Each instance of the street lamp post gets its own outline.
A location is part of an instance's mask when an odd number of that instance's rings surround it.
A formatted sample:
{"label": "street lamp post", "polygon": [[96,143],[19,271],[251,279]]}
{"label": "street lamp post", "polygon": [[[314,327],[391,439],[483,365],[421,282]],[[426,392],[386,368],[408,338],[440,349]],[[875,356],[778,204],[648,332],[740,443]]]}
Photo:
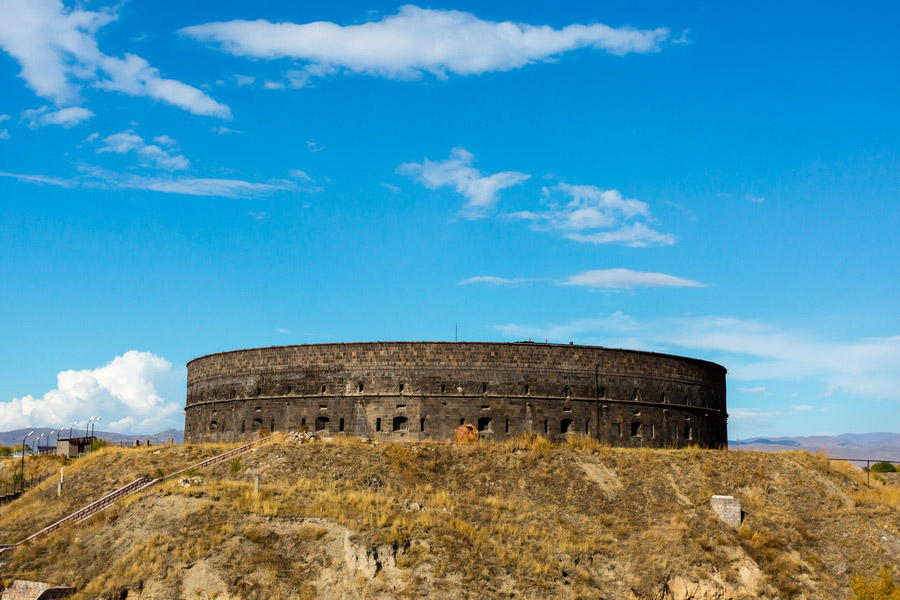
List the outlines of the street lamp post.
{"label": "street lamp post", "polygon": [[91,430],[90,436],[93,437],[94,435],[94,430],[97,423],[101,420],[102,420],[102,416],[97,416],[99,417],[96,417],[92,427]]}
{"label": "street lamp post", "polygon": [[89,420],[86,424],[85,433],[85,437],[88,437],[90,427],[95,418],[96,417],[91,416]]}
{"label": "street lamp post", "polygon": [[71,446],[72,432],[74,427],[78,425],[79,421],[75,421],[71,427],[70,425],[70,429],[69,442]]}
{"label": "street lamp post", "polygon": [[25,463],[25,452],[26,442],[29,436],[33,435],[34,431],[30,431],[23,439],[22,450],[22,460],[21,469],[22,489],[24,493],[24,485]]}

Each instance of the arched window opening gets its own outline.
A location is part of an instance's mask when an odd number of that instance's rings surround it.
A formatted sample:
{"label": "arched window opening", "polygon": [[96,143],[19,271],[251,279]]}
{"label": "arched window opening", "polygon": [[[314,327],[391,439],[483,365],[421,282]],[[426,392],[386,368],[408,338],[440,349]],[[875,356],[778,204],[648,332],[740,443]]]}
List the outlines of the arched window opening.
{"label": "arched window opening", "polygon": [[320,432],[328,432],[329,426],[329,418],[320,416],[316,418],[315,425],[315,431]]}
{"label": "arched window opening", "polygon": [[286,389],[286,395],[290,395],[291,394],[293,390],[292,386],[288,385]]}
{"label": "arched window opening", "polygon": [[492,423],[493,419],[489,417],[480,417],[477,422],[477,427],[479,432],[492,432]]}
{"label": "arched window opening", "polygon": [[585,435],[589,435],[589,423],[590,423],[587,419],[585,422],[585,429],[584,433]]}
{"label": "arched window opening", "polygon": [[421,418],[420,419],[420,432],[425,432],[426,419],[423,417]]}
{"label": "arched window opening", "polygon": [[215,421],[211,421],[210,424],[210,430],[211,432],[215,432],[217,427],[217,422]]}
{"label": "arched window opening", "polygon": [[599,394],[600,398],[606,398],[606,389],[605,387],[601,387],[599,391]]}
{"label": "arched window opening", "polygon": [[445,384],[441,384],[440,387],[440,393],[442,394],[446,393],[446,386]]}
{"label": "arched window opening", "polygon": [[549,420],[544,420],[543,424],[544,428],[544,434],[549,434]]}
{"label": "arched window opening", "polygon": [[339,432],[344,432],[345,426],[345,422],[344,418],[340,418],[339,421]]}
{"label": "arched window opening", "polygon": [[363,382],[359,382],[358,385],[358,392],[361,393],[364,391],[364,386]]}
{"label": "arched window opening", "polygon": [[263,428],[263,420],[260,418],[254,418],[252,422],[252,425],[251,430],[255,432],[258,431]]}
{"label": "arched window opening", "polygon": [[399,392],[402,393],[404,392],[405,388],[405,384],[401,383],[399,385]]}
{"label": "arched window opening", "polygon": [[306,419],[305,417],[301,419],[301,427],[305,428],[306,426]]}
{"label": "arched window opening", "polygon": [[571,419],[563,419],[560,423],[560,434],[568,434],[575,431],[573,425],[574,421]]}
{"label": "arched window opening", "polygon": [[570,388],[565,386],[563,394],[566,398],[570,397]]}
{"label": "arched window opening", "polygon": [[643,437],[643,428],[641,422],[633,422],[631,425],[631,437]]}
{"label": "arched window opening", "polygon": [[655,424],[650,424],[650,438],[655,438]]}
{"label": "arched window opening", "polygon": [[323,384],[320,389],[320,393],[323,394],[325,394],[327,389],[326,385]]}
{"label": "arched window opening", "polygon": [[382,430],[382,420],[381,418],[377,418],[376,421],[376,432],[381,432]]}
{"label": "arched window opening", "polygon": [[635,388],[632,395],[632,401],[640,401],[641,399],[640,393],[638,389]]}
{"label": "arched window opening", "polygon": [[393,418],[392,426],[392,430],[395,432],[408,431],[408,418],[404,416],[397,416]]}
{"label": "arched window opening", "polygon": [[617,436],[621,437],[623,434],[622,428],[622,424],[623,423],[619,422],[617,424],[616,422],[617,432]]}
{"label": "arched window opening", "polygon": [[256,396],[260,396],[262,392],[262,388],[260,387],[259,386],[256,390],[255,394]]}
{"label": "arched window opening", "polygon": [[531,386],[527,384],[526,384],[523,389],[524,395],[529,395],[531,391]]}
{"label": "arched window opening", "polygon": [[507,418],[505,421],[505,433],[507,433],[508,434],[510,430],[510,419]]}
{"label": "arched window opening", "polygon": [[483,383],[481,387],[481,394],[486,394],[487,392],[487,387],[488,389],[487,383]]}
{"label": "arched window opening", "polygon": [[684,436],[683,436],[685,440],[692,441],[693,439],[693,429],[690,425],[686,425],[685,427],[684,425]]}
{"label": "arched window opening", "polygon": [[660,399],[660,402],[663,403],[668,403],[668,398],[666,392],[662,392]]}
{"label": "arched window opening", "polygon": [[460,417],[460,425],[466,424],[465,423],[465,419],[464,417]]}

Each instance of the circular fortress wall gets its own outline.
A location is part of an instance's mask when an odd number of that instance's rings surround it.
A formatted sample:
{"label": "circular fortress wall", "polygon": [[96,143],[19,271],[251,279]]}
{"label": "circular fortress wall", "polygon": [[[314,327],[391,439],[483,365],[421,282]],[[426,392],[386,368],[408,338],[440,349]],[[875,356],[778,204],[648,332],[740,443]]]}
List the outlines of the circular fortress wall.
{"label": "circular fortress wall", "polygon": [[583,434],[616,447],[675,447],[694,444],[704,447],[727,446],[725,368],[715,363],[663,354],[589,346],[528,343],[432,342],[369,342],[268,347],[212,354],[189,361],[185,432],[186,442],[229,442],[255,439],[259,430],[280,431],[309,430],[397,441],[450,440],[461,423],[474,423],[486,438],[501,439],[529,432],[554,439]]}

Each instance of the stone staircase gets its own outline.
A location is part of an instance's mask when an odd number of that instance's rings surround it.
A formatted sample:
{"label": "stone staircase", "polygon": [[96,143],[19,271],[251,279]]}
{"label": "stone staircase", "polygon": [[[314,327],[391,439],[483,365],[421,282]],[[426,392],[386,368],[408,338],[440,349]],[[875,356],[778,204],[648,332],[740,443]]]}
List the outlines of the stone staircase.
{"label": "stone staircase", "polygon": [[273,436],[269,436],[213,457],[161,478],[142,477],[111,493],[83,507],[52,524],[32,534],[19,542],[11,544],[0,544],[0,554],[15,547],[62,528],[82,521],[112,505],[120,499],[144,490],[160,482],[177,477],[189,471],[203,468],[217,464],[244,453],[269,440]]}

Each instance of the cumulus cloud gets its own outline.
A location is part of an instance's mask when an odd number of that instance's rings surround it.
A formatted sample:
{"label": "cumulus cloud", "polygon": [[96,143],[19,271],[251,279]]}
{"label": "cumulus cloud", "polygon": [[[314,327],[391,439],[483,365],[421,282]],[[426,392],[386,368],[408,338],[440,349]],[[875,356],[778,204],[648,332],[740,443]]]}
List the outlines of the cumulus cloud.
{"label": "cumulus cloud", "polygon": [[755,387],[743,387],[739,388],[739,392],[766,396],[771,396],[772,394],[769,390],[761,386]]}
{"label": "cumulus cloud", "polygon": [[1,130],[0,131],[0,140],[8,140],[10,139],[10,135],[7,129],[3,129]]}
{"label": "cumulus cloud", "polygon": [[234,133],[240,133],[240,131],[220,125],[219,126],[215,126],[210,129],[213,133],[216,133],[220,135],[224,135]]}
{"label": "cumulus cloud", "polygon": [[103,138],[101,145],[95,152],[104,153],[127,154],[133,152],[140,158],[142,164],[159,169],[171,171],[184,170],[188,168],[190,163],[186,157],[176,153],[173,149],[177,147],[177,142],[167,136],[160,136],[155,139],[168,146],[168,149],[164,149],[157,145],[145,143],[144,139],[129,129]]}
{"label": "cumulus cloud", "polygon": [[[624,198],[618,190],[606,190],[590,185],[573,185],[562,182],[554,186],[542,189],[547,208],[540,211],[520,211],[507,214],[509,219],[529,221],[533,229],[541,231],[557,231],[567,238],[575,241],[599,244],[619,244],[634,247],[675,244],[675,236],[658,232],[645,224],[651,217],[649,205],[642,201]],[[561,203],[555,199],[561,195],[569,201]]]}
{"label": "cumulus cloud", "polygon": [[524,278],[516,278],[512,279],[493,276],[476,276],[464,279],[459,282],[460,285],[479,284],[486,284],[496,286],[514,285],[533,281],[532,279]]}
{"label": "cumulus cloud", "polygon": [[[443,78],[449,74],[468,75],[516,69],[533,63],[553,60],[567,52],[581,48],[602,50],[615,55],[656,52],[670,34],[666,28],[647,30],[624,27],[615,28],[602,24],[574,24],[558,29],[544,25],[487,21],[462,11],[425,9],[407,4],[395,14],[362,24],[342,26],[332,22],[292,23],[273,23],[266,20],[214,22],[184,28],[180,32],[200,41],[216,44],[225,51],[240,56],[269,59],[287,58],[306,63],[301,69],[289,71],[281,87],[304,87],[310,79],[343,71],[397,79],[416,79],[428,74]],[[275,81],[266,87],[280,87]]]}
{"label": "cumulus cloud", "polygon": [[826,383],[831,394],[838,389],[848,396],[900,400],[900,372],[895,368],[900,362],[900,336],[856,339],[843,341],[824,340],[800,331],[783,330],[766,323],[720,316],[690,316],[640,320],[618,312],[604,317],[579,319],[564,323],[542,325],[502,324],[493,327],[506,337],[566,340],[577,339],[585,343],[697,355],[702,354],[725,364],[731,377],[739,381],[806,380]]}
{"label": "cumulus cloud", "polygon": [[184,380],[184,373],[175,371],[169,361],[152,353],[132,350],[97,368],[78,370],[67,370],[57,374],[57,386],[40,397],[29,395],[0,403],[0,429],[4,430],[31,427],[65,427],[77,420],[82,422],[90,416],[103,416],[104,429],[126,433],[149,433],[184,425],[181,415]]}
{"label": "cumulus cloud", "polygon": [[145,96],[182,108],[194,114],[230,118],[230,109],[214,100],[198,89],[176,80],[167,78],[138,55],[126,54],[121,58],[107,55],[100,51],[96,40],[98,30],[117,18],[113,8],[91,11],[78,7],[69,9],[59,0],[0,0],[0,47],[17,61],[21,67],[20,76],[35,93],[61,107],[77,107],[82,101],[81,93],[82,85],[87,84],[96,88],[120,92],[134,96]]}
{"label": "cumulus cloud", "polygon": [[90,110],[80,107],[68,107],[57,110],[52,110],[50,106],[44,106],[40,108],[25,110],[22,114],[23,119],[28,120],[28,125],[30,129],[36,129],[48,125],[58,125],[68,129],[96,115]]}
{"label": "cumulus cloud", "polygon": [[564,285],[580,286],[594,288],[617,289],[640,287],[705,287],[705,284],[696,281],[661,273],[633,271],[628,269],[616,268],[617,269],[589,270],[572,276],[560,283]]}
{"label": "cumulus cloud", "polygon": [[425,158],[423,163],[406,163],[397,168],[397,172],[411,177],[431,190],[443,187],[452,187],[467,200],[460,213],[466,219],[477,219],[486,217],[496,207],[499,191],[517,185],[529,179],[530,175],[513,171],[509,171],[486,175],[473,166],[475,156],[462,147],[453,148],[448,159],[433,161]]}
{"label": "cumulus cloud", "polygon": [[33,174],[0,172],[0,177],[8,177],[27,183],[73,188],[77,187],[110,190],[140,190],[196,196],[206,196],[230,198],[246,198],[264,196],[280,191],[295,191],[300,189],[294,182],[287,180],[277,180],[262,182],[254,182],[237,179],[186,177],[176,177],[166,174],[148,176],[129,173],[120,173],[89,165],[84,165],[80,168],[82,175],[69,179]]}

